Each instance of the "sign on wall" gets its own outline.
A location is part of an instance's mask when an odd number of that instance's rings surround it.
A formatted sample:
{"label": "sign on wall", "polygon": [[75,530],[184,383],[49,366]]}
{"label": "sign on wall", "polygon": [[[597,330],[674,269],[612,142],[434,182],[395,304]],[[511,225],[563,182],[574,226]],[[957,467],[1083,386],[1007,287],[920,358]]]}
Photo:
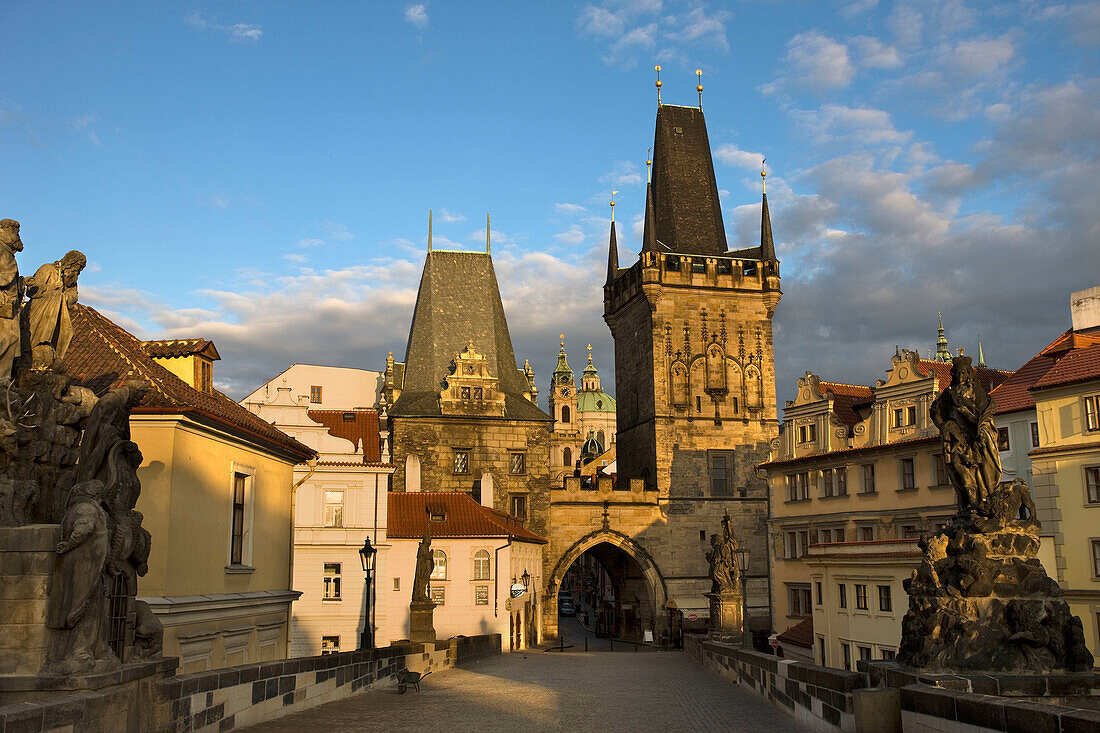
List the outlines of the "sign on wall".
{"label": "sign on wall", "polygon": [[517,598],[525,593],[527,589],[525,587],[521,582],[515,582],[510,587],[510,596],[513,598]]}

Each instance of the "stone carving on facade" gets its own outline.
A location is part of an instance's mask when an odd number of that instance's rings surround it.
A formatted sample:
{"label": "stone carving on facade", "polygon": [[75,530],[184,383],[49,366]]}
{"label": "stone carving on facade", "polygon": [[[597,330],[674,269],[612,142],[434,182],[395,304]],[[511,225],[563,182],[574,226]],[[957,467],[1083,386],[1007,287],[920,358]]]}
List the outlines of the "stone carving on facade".
{"label": "stone carving on facade", "polygon": [[902,624],[902,638],[897,658],[900,663],[930,671],[1043,672],[1084,672],[1092,669],[1093,658],[1084,643],[1080,619],[1073,617],[1057,583],[1049,577],[1038,559],[1040,528],[1027,484],[1020,480],[999,482],[1002,472],[992,419],[994,404],[983,385],[975,379],[970,357],[960,356],[952,359],[952,384],[931,404],[931,418],[941,431],[950,480],[956,491],[958,510],[951,523],[941,531],[923,537],[919,544],[925,558],[904,585],[911,600]]}
{"label": "stone carving on facade", "polygon": [[86,265],[86,258],[80,251],[72,250],[56,262],[42,265],[33,276],[26,279],[27,294],[30,299],[28,305],[29,345],[34,369],[45,369],[51,367],[55,361],[63,360],[73,334],[69,308],[78,301],[77,278]]}
{"label": "stone carving on facade", "polygon": [[53,630],[43,674],[65,676],[74,674],[107,671],[118,666],[118,660],[107,646],[105,625],[107,612],[104,570],[110,543],[107,515],[102,505],[103,482],[94,480],[81,483],[73,487],[61,526],[61,541],[57,546],[58,561],[50,580],[47,610],[47,626]]}
{"label": "stone carving on facade", "polygon": [[19,274],[15,254],[24,248],[19,235],[20,223],[11,219],[1,219],[0,224],[0,379],[11,379],[15,361],[22,352],[22,340],[21,317],[25,285]]}

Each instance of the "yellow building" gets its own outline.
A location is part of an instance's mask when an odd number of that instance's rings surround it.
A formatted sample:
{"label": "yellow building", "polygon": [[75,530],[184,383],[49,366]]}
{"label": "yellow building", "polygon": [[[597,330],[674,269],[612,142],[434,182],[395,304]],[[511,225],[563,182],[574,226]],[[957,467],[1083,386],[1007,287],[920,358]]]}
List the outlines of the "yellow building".
{"label": "yellow building", "polygon": [[[772,444],[771,460],[761,466],[767,472],[770,495],[770,567],[773,625],[782,632],[812,616],[814,649],[791,649],[787,656],[812,658],[827,666],[843,667],[846,647],[849,661],[871,652],[874,658],[891,658],[900,637],[900,623],[908,604],[899,583],[916,565],[916,560],[881,557],[896,552],[909,553],[913,538],[945,525],[955,510],[956,498],[945,472],[940,434],[929,418],[929,405],[950,382],[950,363],[920,359],[916,352],[901,350],[892,357],[886,378],[871,387],[828,382],[809,372],[798,380],[798,397],[786,404],[781,434]],[[978,367],[977,375],[989,388],[1005,380],[1007,373]],[[902,540],[894,550],[889,543]]]}
{"label": "yellow building", "polygon": [[1072,613],[1081,617],[1088,649],[1100,659],[1100,286],[1071,295],[1072,327],[1028,362],[1011,379],[992,393],[1000,412],[1003,404],[1021,411],[1035,409],[1038,446],[1030,451],[1037,516],[1041,523],[1044,542],[1043,564],[1064,590]]}
{"label": "yellow building", "polygon": [[91,308],[79,304],[70,310],[75,335],[65,360],[68,373],[99,395],[125,380],[142,379],[151,387],[130,418],[131,435],[145,457],[138,472],[143,490],[136,508],[144,515],[143,526],[153,535],[149,571],[139,582],[139,598],[147,602],[165,627],[164,654],[181,658],[181,670],[189,672],[287,656],[290,604],[300,595],[290,585],[291,533],[291,488],[294,466],[315,456],[312,450],[270,425],[213,388],[212,362],[219,356],[211,343],[200,339],[142,342]]}

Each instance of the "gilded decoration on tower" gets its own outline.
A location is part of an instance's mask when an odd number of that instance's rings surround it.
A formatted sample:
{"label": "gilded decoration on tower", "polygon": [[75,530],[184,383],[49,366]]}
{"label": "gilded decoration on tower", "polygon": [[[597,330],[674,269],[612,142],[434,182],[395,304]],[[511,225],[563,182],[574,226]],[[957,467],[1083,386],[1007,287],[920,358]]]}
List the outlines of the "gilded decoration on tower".
{"label": "gilded decoration on tower", "polygon": [[491,375],[485,355],[477,351],[471,340],[462,352],[454,356],[452,373],[445,378],[445,385],[439,396],[441,414],[446,415],[454,415],[505,416],[505,398],[498,388],[498,379]]}

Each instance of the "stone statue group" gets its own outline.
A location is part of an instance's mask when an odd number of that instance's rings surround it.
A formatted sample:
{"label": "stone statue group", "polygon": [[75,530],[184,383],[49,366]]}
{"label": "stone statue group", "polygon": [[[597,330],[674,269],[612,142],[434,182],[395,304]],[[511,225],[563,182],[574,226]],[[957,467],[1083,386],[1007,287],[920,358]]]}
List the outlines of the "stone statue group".
{"label": "stone statue group", "polygon": [[10,219],[0,220],[0,393],[0,525],[60,524],[56,564],[49,582],[46,621],[51,633],[42,674],[62,676],[111,670],[123,662],[159,656],[162,628],[145,604],[137,600],[137,578],[145,574],[152,539],[135,507],[141,489],[137,474],[143,455],[130,436],[129,413],[144,397],[149,386],[140,381],[125,382],[99,396],[67,375],[63,362],[74,334],[70,311],[77,301],[77,278],[86,265],[85,255],[73,250],[56,262],[42,265],[32,277],[21,278],[14,255],[22,250],[19,223]]}
{"label": "stone statue group", "polygon": [[1040,527],[1028,485],[1019,479],[1004,483],[993,418],[996,405],[976,376],[970,357],[958,356],[952,360],[952,383],[932,403],[929,414],[942,435],[946,468],[957,497],[957,514],[945,529],[923,537],[918,545],[924,554],[921,565],[904,584],[911,601],[902,624],[902,638],[897,659],[902,664],[931,671],[1032,672],[1084,672],[1092,669],[1093,659],[1085,644],[1081,620],[1071,614],[1059,584],[1049,577],[1038,559]]}

